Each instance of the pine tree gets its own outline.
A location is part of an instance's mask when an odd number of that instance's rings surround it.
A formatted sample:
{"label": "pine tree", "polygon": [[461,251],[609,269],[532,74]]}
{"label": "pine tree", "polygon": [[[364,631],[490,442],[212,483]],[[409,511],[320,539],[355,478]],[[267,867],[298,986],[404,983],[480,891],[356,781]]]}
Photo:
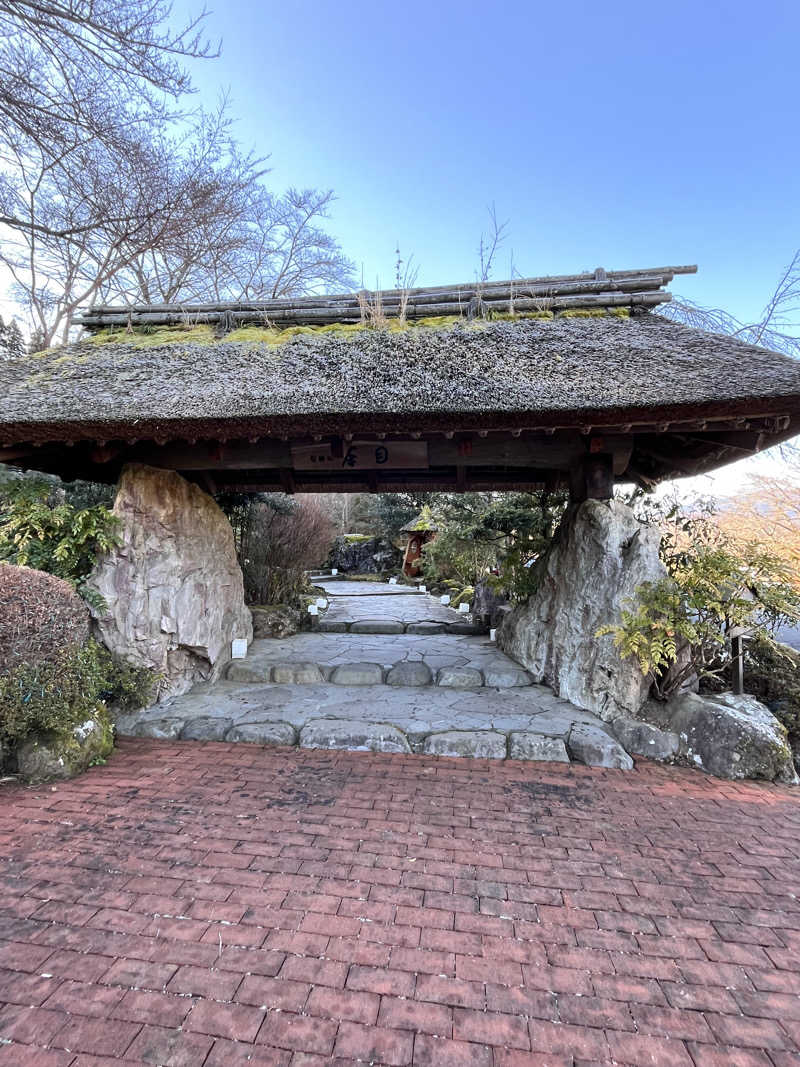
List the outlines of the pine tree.
{"label": "pine tree", "polygon": [[10,323],[6,324],[0,315],[0,359],[13,359],[20,358],[26,354],[26,347],[22,333],[16,321],[12,319]]}

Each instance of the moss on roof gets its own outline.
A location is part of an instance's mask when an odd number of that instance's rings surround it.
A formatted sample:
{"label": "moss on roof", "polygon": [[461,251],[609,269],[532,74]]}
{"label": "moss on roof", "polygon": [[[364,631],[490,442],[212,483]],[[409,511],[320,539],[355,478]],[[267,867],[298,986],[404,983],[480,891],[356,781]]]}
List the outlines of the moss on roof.
{"label": "moss on roof", "polygon": [[562,425],[639,412],[666,414],[690,409],[702,413],[800,411],[800,362],[729,337],[692,329],[650,314],[621,317],[570,316],[470,322],[463,320],[390,328],[291,328],[282,344],[259,328],[248,327],[215,341],[209,327],[96,336],[38,356],[0,364],[0,440],[63,440],[63,426],[104,439],[186,428],[186,434],[331,433],[358,428],[394,432],[406,426],[472,426]]}

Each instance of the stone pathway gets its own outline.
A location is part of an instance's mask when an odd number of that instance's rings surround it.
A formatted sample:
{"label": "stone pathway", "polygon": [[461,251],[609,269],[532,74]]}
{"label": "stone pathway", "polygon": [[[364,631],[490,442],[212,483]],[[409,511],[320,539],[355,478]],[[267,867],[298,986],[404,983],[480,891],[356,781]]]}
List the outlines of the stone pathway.
{"label": "stone pathway", "polygon": [[364,632],[391,634],[412,633],[423,634],[452,633],[459,634],[480,633],[471,618],[441,604],[439,600],[413,587],[384,583],[329,581],[314,578],[314,584],[323,587],[329,600],[329,609],[318,625],[319,632]]}
{"label": "stone pathway", "polygon": [[[326,620],[349,627],[253,642],[245,660],[231,663],[225,680],[195,687],[191,692],[140,713],[118,717],[116,724],[119,735],[168,739],[231,741],[332,749],[567,762],[631,769],[633,761],[599,718],[555,697],[548,688],[533,684],[529,675],[485,635],[441,633],[457,613],[412,588],[379,583],[331,582],[328,591],[332,602]],[[436,626],[440,632],[414,633],[411,627]],[[392,624],[406,632],[386,632]]]}
{"label": "stone pathway", "polygon": [[109,762],[57,787],[0,786],[0,1067],[300,1067],[378,1063],[406,1067],[642,1067],[795,1067],[800,1061],[800,901],[800,808],[790,787],[724,781],[643,760],[632,774],[583,767],[208,744],[124,740]]}

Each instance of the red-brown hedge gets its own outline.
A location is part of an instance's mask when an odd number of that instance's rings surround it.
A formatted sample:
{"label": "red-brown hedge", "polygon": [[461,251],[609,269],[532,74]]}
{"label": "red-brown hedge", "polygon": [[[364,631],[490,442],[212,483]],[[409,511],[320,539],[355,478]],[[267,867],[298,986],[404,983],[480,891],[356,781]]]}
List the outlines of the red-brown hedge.
{"label": "red-brown hedge", "polygon": [[65,648],[84,644],[89,636],[89,610],[68,582],[41,571],[9,564],[0,564],[0,671],[8,671],[22,662],[32,665],[54,661]]}

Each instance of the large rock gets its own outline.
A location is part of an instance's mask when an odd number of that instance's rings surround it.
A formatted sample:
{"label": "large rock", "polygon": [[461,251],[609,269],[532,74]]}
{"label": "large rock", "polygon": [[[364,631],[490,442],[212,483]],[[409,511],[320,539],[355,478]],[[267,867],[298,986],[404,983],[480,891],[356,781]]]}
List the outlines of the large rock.
{"label": "large rock", "polygon": [[649,701],[642,713],[658,727],[672,731],[680,737],[680,755],[718,777],[733,779],[757,778],[794,784],[798,781],[785,729],[766,707],[752,696],[727,693],[711,696],[688,693],[666,704]]}
{"label": "large rock", "polygon": [[639,522],[629,507],[618,501],[589,500],[568,509],[552,546],[538,567],[539,586],[533,596],[506,616],[498,634],[498,645],[526,667],[535,681],[549,684],[559,696],[608,720],[622,716],[635,717],[647,698],[649,683],[634,658],[621,659],[610,636],[595,637],[598,628],[619,620],[621,606],[643,582],[660,580],[666,574],[658,555],[660,532]]}
{"label": "large rock", "polygon": [[230,659],[232,639],[252,639],[251,614],[244,604],[242,576],[236,557],[232,530],[225,515],[209,495],[173,472],[131,463],[123,469],[113,510],[120,521],[121,546],[111,551],[98,565],[86,584],[104,600],[106,608],[92,610],[101,641],[110,649],[136,665],[147,667],[162,674],[161,698],[181,694],[201,680],[215,680]]}
{"label": "large rock", "polygon": [[362,538],[357,535],[344,535],[336,538],[328,560],[331,568],[336,568],[343,573],[370,574],[399,569],[402,554],[387,539],[380,537]]}
{"label": "large rock", "polygon": [[505,735],[499,732],[490,730],[474,730],[460,731],[456,730],[432,734],[426,738],[423,748],[423,754],[452,757],[464,757],[486,759],[505,759],[507,754],[507,740]]}
{"label": "large rock", "polygon": [[104,762],[113,749],[113,732],[108,712],[102,706],[84,722],[61,734],[54,733],[36,734],[25,739],[15,750],[18,773],[23,780],[33,784],[46,781],[66,779],[81,773],[94,763]]}

